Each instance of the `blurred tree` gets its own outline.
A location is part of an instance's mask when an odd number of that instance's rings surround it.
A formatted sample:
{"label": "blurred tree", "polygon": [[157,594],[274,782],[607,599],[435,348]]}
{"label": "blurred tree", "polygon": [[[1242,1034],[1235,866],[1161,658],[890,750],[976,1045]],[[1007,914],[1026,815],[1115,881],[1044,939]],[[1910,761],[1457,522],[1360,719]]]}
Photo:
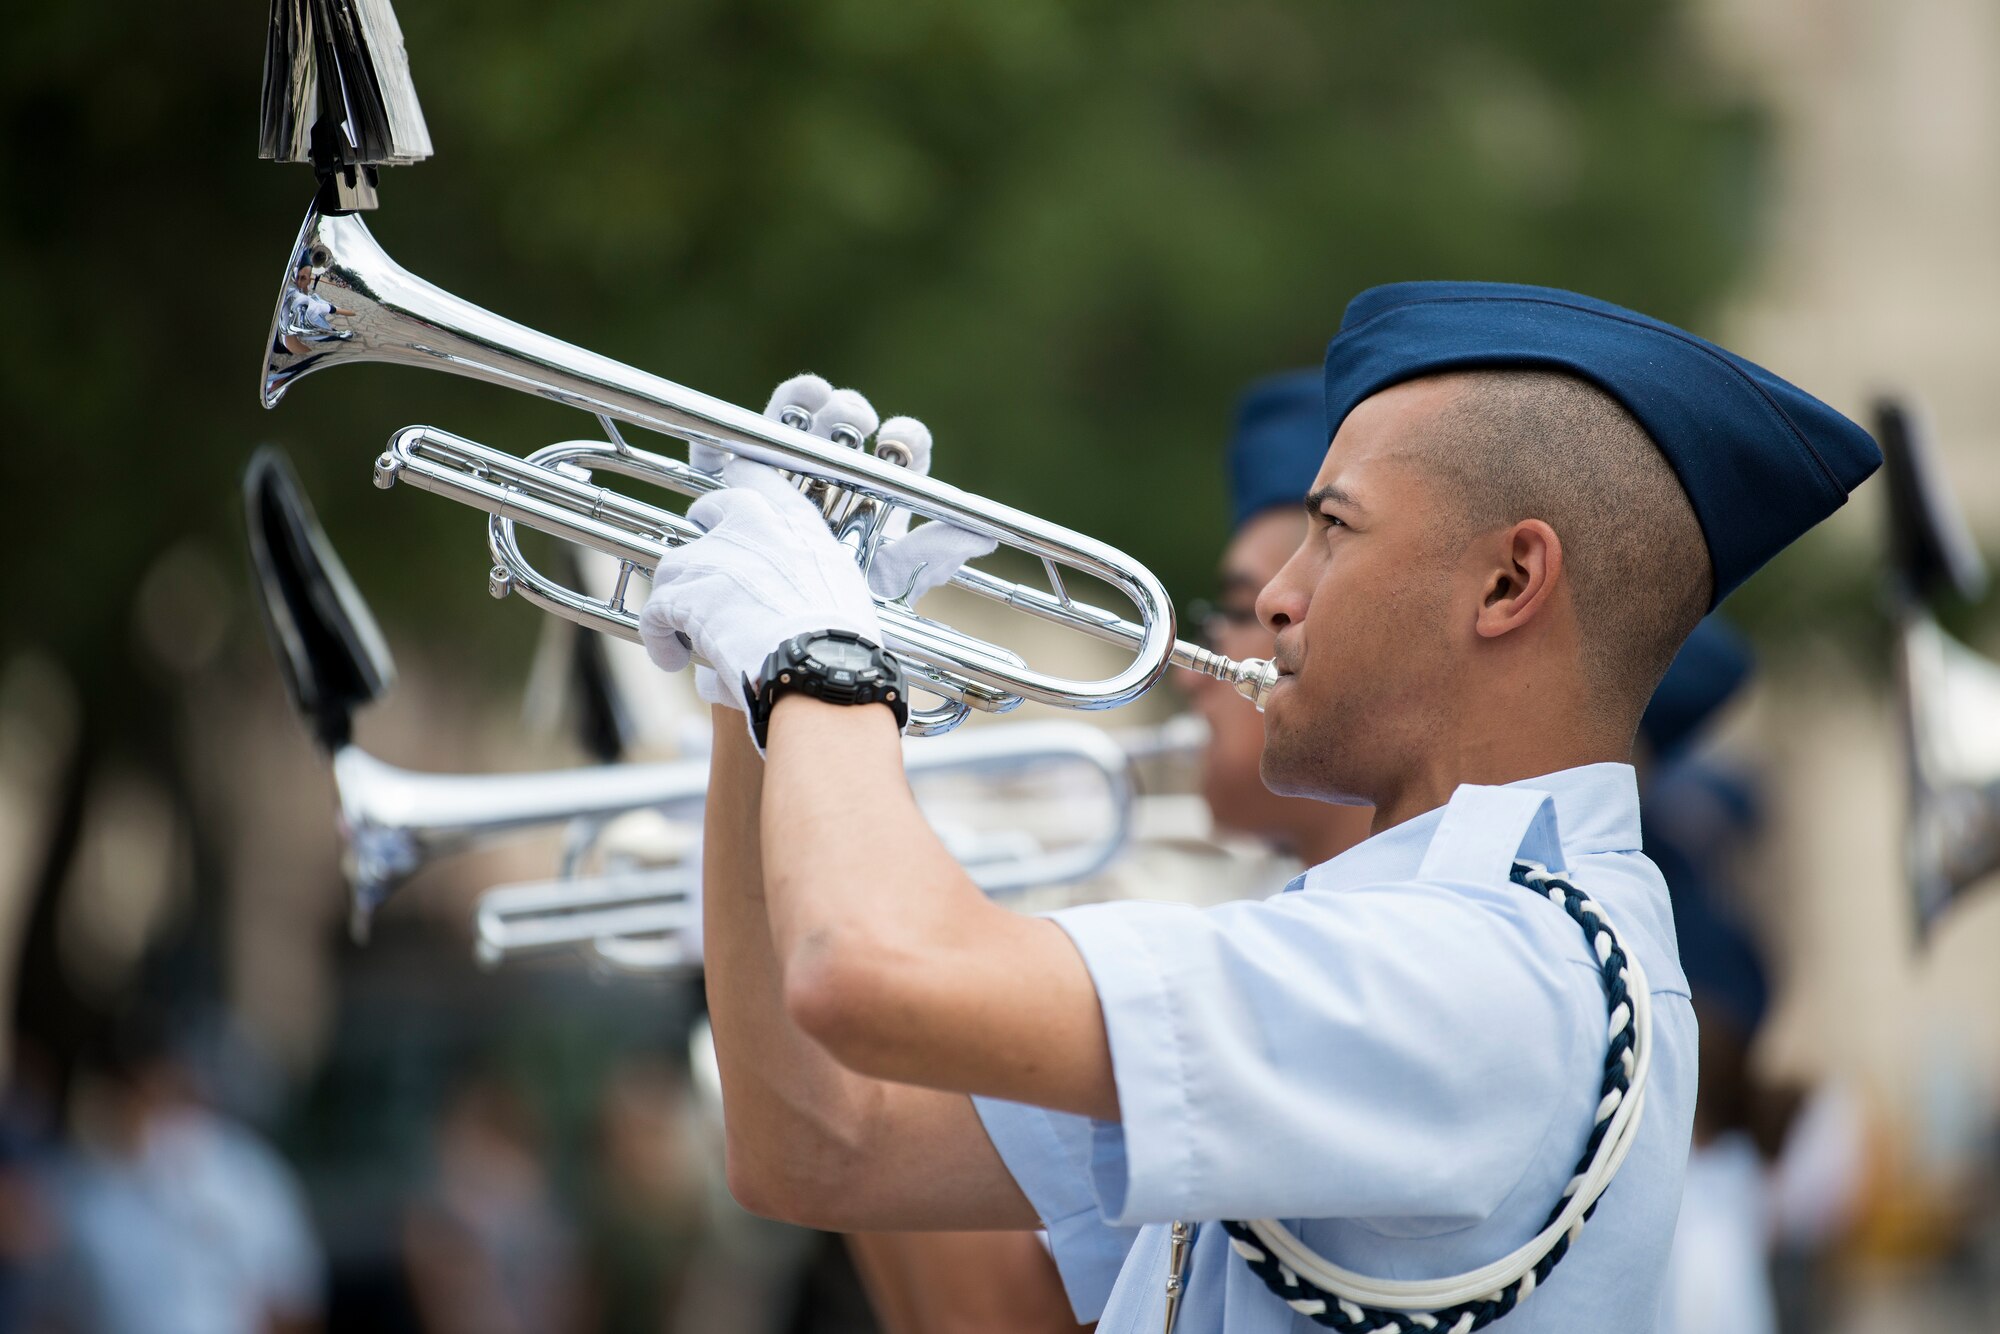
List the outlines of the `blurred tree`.
{"label": "blurred tree", "polygon": [[[873,0],[723,0],[554,6],[511,0],[405,0],[400,13],[439,157],[386,175],[375,232],[415,272],[522,321],[748,405],[786,374],[810,366],[938,429],[942,476],[1099,534],[1152,562],[1178,596],[1201,592],[1222,523],[1216,452],[1234,390],[1250,375],[1315,360],[1346,299],[1366,284],[1405,277],[1474,276],[1574,285],[1696,326],[1749,254],[1763,143],[1758,109],[1711,68],[1667,0],[1580,9],[1543,0],[1064,3],[912,4]],[[12,418],[0,504],[12,563],[6,637],[51,646],[80,671],[88,697],[115,711],[131,638],[132,596],[153,556],[190,535],[235,561],[234,477],[257,440],[290,443],[330,525],[399,639],[419,636],[513,676],[533,616],[484,605],[478,521],[449,504],[370,491],[366,467],[390,428],[429,419],[516,450],[593,429],[584,419],[502,392],[402,370],[353,369],[306,382],[270,417],[252,403],[250,374],[308,179],[253,156],[262,13],[239,6],[130,8],[115,19],[55,5],[21,15],[0,60],[6,190],[0,212],[0,396]]]}

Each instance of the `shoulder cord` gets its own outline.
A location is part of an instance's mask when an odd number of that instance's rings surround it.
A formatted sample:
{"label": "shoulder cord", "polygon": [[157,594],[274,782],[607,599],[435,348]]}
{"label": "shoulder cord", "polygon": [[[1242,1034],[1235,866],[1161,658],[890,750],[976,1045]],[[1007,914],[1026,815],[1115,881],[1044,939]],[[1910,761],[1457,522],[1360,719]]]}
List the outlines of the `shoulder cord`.
{"label": "shoulder cord", "polygon": [[1313,1252],[1277,1220],[1224,1221],[1234,1249],[1281,1300],[1321,1325],[1352,1334],[1470,1333],[1509,1313],[1543,1281],[1567,1253],[1631,1147],[1640,1123],[1651,1052],[1651,1010],[1646,978],[1637,959],[1626,954],[1599,906],[1575,887],[1534,862],[1515,861],[1510,876],[1513,883],[1544,894],[1579,923],[1598,961],[1609,1013],[1608,1048],[1603,1065],[1602,1095],[1582,1158],[1539,1234],[1511,1255],[1473,1272],[1434,1280],[1401,1281],[1372,1278],[1337,1267]]}

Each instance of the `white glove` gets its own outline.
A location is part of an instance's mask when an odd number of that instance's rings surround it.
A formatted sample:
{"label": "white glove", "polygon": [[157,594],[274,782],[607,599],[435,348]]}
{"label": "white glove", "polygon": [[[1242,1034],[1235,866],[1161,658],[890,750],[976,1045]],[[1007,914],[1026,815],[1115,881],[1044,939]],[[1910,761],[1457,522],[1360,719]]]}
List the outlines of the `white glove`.
{"label": "white glove", "polygon": [[736,458],[724,467],[725,488],[700,497],[688,511],[689,519],[706,530],[701,538],[663,552],[656,569],[653,590],[640,616],[640,634],[653,661],[665,670],[680,670],[696,654],[716,670],[722,696],[741,709],[741,683],[747,676],[754,686],[770,653],[788,638],[816,630],[843,629],[882,643],[872,597],[851,553],[833,537],[819,512],[774,468]]}
{"label": "white glove", "polygon": [[[996,541],[947,523],[932,521],[911,532],[911,512],[899,507],[891,513],[884,527],[884,537],[869,567],[869,586],[878,597],[913,604],[932,590],[948,582],[967,561],[993,552]],[[908,471],[926,476],[932,460],[932,435],[922,422],[900,415],[881,424],[877,442],[899,442],[909,454]]]}
{"label": "white glove", "polygon": [[[809,373],[795,376],[780,384],[771,394],[763,415],[774,422],[803,416],[808,432],[830,440],[837,428],[850,427],[863,440],[873,431],[879,418],[867,400],[853,391],[835,391],[825,379]],[[747,707],[737,679],[725,687],[713,668],[703,663],[696,667],[694,684],[697,697],[712,705],[718,704],[744,711]],[[720,476],[735,456],[714,446],[692,443],[689,449],[689,465],[704,472]],[[647,646],[656,663],[668,670],[678,670],[685,662],[685,654],[668,645],[655,652],[650,638]],[[923,440],[927,463],[929,437],[925,431]],[[649,634],[642,615],[641,636]]]}
{"label": "white glove", "polygon": [[[755,677],[771,650],[794,634],[841,627],[883,642],[871,601],[852,599],[851,579],[841,577],[840,564],[853,571],[851,555],[832,538],[816,509],[773,469],[739,459],[711,446],[690,446],[690,464],[760,493],[771,513],[747,502],[714,505],[727,491],[701,498],[687,513],[704,528],[729,523],[725,542],[734,552],[715,551],[697,558],[680,554],[708,544],[706,538],[668,554],[656,572],[654,592],[641,616],[641,633],[652,659],[664,669],[676,671],[687,664],[691,650],[724,672],[704,664],[696,668],[695,691],[706,702],[746,710],[742,678]],[[931,522],[911,533],[909,511],[898,508],[889,517],[865,584],[881,597],[912,603],[952,578],[966,561],[994,550],[995,541],[948,524]],[[865,399],[811,374],[791,378],[776,388],[763,414],[773,420],[806,418],[809,432],[827,439],[850,432],[859,441],[874,432],[879,417]],[[913,418],[897,417],[881,425],[879,441],[900,443],[909,456],[908,470],[925,475],[932,457],[932,434]],[[794,592],[819,580],[827,586],[817,599],[773,598],[760,591],[787,584]],[[740,589],[733,598],[720,595],[721,586]],[[793,579],[777,568],[781,563],[801,577]],[[681,591],[662,596],[671,583]]]}
{"label": "white glove", "polygon": [[991,553],[997,545],[995,540],[948,523],[932,521],[879,547],[868,573],[870,589],[878,596],[911,605],[933,590],[949,581],[967,561]]}

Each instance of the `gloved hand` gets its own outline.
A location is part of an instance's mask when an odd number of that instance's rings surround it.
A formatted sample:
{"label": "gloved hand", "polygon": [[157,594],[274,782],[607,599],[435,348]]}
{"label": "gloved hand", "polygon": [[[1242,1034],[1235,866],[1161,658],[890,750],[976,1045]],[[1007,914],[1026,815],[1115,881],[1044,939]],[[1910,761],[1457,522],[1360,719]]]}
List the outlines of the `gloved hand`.
{"label": "gloved hand", "polygon": [[[697,666],[695,689],[703,700],[743,710],[742,676],[755,676],[769,652],[785,639],[808,630],[847,628],[882,643],[871,602],[862,627],[861,604],[835,570],[830,556],[836,551],[852,570],[851,555],[832,539],[816,509],[774,470],[739,459],[713,447],[695,446],[689,451],[692,466],[724,475],[732,486],[749,485],[769,502],[782,527],[812,553],[805,564],[841,591],[842,601],[808,601],[810,622],[777,632],[762,649],[716,649],[756,655],[752,661],[730,664],[724,677],[708,666]],[[728,583],[749,570],[741,555],[752,551],[776,558],[782,549],[766,515],[749,504],[712,507],[725,491],[698,500],[688,516],[706,527],[741,508],[730,529],[739,557],[729,562],[733,575],[694,574],[677,549],[656,571],[655,592],[641,618],[641,633],[656,664],[675,671],[688,662],[690,642],[702,658],[718,664],[688,623],[718,619],[705,612],[671,610],[679,597],[692,604],[713,595],[714,579]],[[900,509],[891,514],[866,582],[876,595],[912,603],[949,580],[966,561],[994,550],[994,540],[935,521],[909,533],[910,513]],[[790,420],[822,438],[866,439],[879,419],[867,401],[852,391],[835,391],[820,377],[802,374],[778,386],[763,414],[773,420]],[[927,474],[932,450],[931,432],[915,419],[899,416],[881,425],[880,440],[900,442],[909,456],[908,469]],[[774,617],[725,606],[716,635],[725,640],[762,638],[792,613],[792,607],[771,605]],[[663,599],[659,590],[678,580],[683,592]]]}
{"label": "gloved hand", "polygon": [[[837,430],[851,429],[858,438],[865,439],[879,419],[871,405],[853,390],[838,393],[821,377],[809,373],[795,376],[780,384],[771,395],[763,414],[768,420],[789,421],[824,439],[832,439]],[[696,666],[694,685],[698,697],[711,705],[721,704],[744,712],[748,705],[742,696],[740,678],[724,685],[713,668],[704,664]],[[734,456],[712,445],[690,444],[689,464],[701,471],[721,475]],[[655,652],[652,637],[647,638],[648,649],[657,664],[668,670],[678,670],[686,661],[670,644]],[[650,636],[642,613],[641,637]]]}
{"label": "gloved hand", "polygon": [[654,663],[667,670],[679,670],[699,655],[720,677],[703,692],[742,709],[742,679],[757,681],[766,658],[780,643],[803,632],[843,629],[882,643],[873,600],[851,553],[834,538],[819,511],[775,469],[739,457],[722,470],[727,486],[699,498],[687,513],[705,532],[701,538],[663,553],[656,569],[653,590],[640,616],[640,634]]}
{"label": "gloved hand", "polygon": [[903,536],[884,543],[878,550],[867,575],[871,590],[880,597],[913,605],[927,593],[948,582],[967,561],[990,553],[996,548],[995,540],[945,522],[931,521]]}
{"label": "gloved hand", "polygon": [[[913,604],[927,593],[949,581],[967,561],[993,552],[996,541],[944,522],[931,521],[912,531],[910,511],[898,508],[890,515],[868,572],[870,588],[878,597]],[[908,471],[926,476],[932,460],[932,434],[921,422],[901,415],[882,424],[877,440],[901,443],[909,454]]]}

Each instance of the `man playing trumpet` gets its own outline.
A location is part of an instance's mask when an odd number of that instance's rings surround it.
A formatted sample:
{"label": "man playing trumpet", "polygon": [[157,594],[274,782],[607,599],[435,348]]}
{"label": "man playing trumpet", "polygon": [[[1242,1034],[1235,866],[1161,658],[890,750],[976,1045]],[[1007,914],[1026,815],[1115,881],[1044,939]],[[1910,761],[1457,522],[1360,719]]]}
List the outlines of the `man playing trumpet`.
{"label": "man playing trumpet", "polygon": [[[1641,854],[1631,744],[1641,711],[1677,647],[1708,607],[1842,501],[1878,462],[1865,432],[1778,377],[1666,325],[1568,292],[1487,284],[1402,284],[1356,298],[1324,366],[1328,449],[1306,500],[1308,535],[1256,601],[1283,675],[1266,708],[1263,777],[1274,791],[1374,806],[1373,835],[1268,899],[1205,910],[1125,901],[1024,919],[988,902],[944,853],[907,794],[894,722],[904,706],[864,579],[812,510],[773,472],[742,461],[691,513],[709,535],[663,558],[644,622],[656,659],[677,666],[692,649],[718,672],[707,693],[749,714],[766,756],[722,717],[708,803],[706,923],[711,1006],[728,1110],[731,1185],[752,1209],[838,1230],[1045,1228],[1075,1314],[1107,1331],[1350,1329],[1652,1329],[1694,1108],[1695,1033],[1660,875]],[[1396,1285],[1428,1292],[1513,1252],[1533,1261],[1495,1288],[1425,1308]],[[1596,1201],[1588,1228],[1565,1201]]]}

